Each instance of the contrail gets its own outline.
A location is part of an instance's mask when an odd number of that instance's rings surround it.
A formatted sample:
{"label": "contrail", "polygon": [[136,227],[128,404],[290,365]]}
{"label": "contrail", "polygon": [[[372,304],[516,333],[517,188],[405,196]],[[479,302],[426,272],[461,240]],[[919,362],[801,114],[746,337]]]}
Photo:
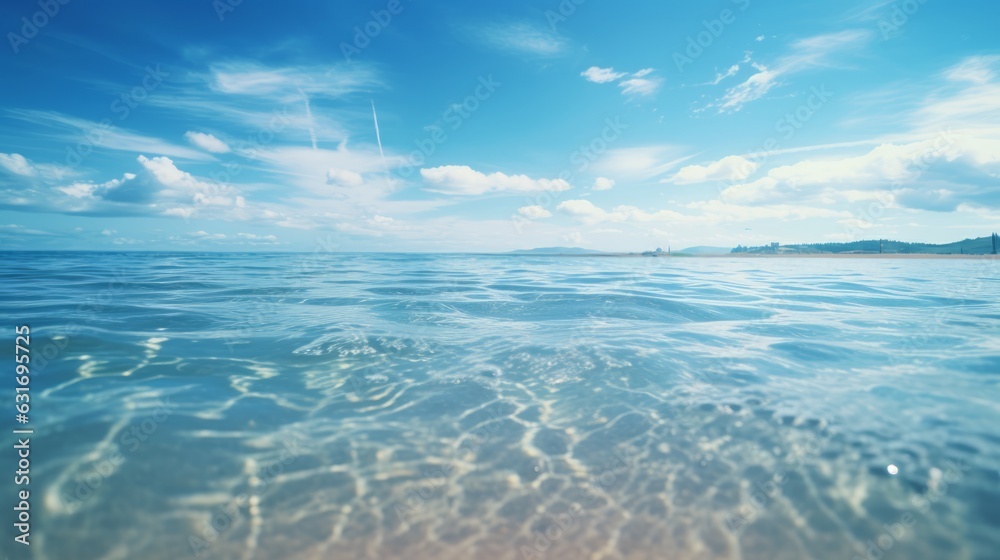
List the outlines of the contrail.
{"label": "contrail", "polygon": [[314,124],[313,117],[311,110],[309,97],[306,94],[300,87],[298,90],[303,97],[305,102],[306,113],[310,124],[309,131],[313,150],[317,150],[317,142],[315,133],[313,125]]}
{"label": "contrail", "polygon": [[371,100],[376,136],[381,157],[385,163],[385,159],[381,141],[380,136],[379,128],[377,118],[377,114],[375,108],[374,102],[375,101]]}

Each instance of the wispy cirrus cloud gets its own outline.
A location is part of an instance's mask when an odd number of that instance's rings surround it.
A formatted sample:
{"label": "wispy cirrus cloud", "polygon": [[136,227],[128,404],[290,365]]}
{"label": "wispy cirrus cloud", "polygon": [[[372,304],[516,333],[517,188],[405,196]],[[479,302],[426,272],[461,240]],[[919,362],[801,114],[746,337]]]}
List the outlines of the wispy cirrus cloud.
{"label": "wispy cirrus cloud", "polygon": [[312,96],[333,98],[360,91],[364,91],[381,84],[376,72],[368,66],[343,64],[333,65],[299,66],[267,66],[251,61],[221,63],[211,66],[209,82],[212,90],[226,94],[283,98],[286,102],[302,98],[302,91]]}
{"label": "wispy cirrus cloud", "polygon": [[470,27],[465,30],[466,34],[491,47],[507,52],[511,52],[541,56],[555,56],[564,53],[568,46],[568,41],[550,30],[528,23],[519,22],[515,23],[498,24]]}
{"label": "wispy cirrus cloud", "polygon": [[113,126],[110,121],[98,122],[50,111],[12,109],[7,111],[11,116],[38,125],[34,131],[37,136],[76,147],[83,137],[93,147],[136,153],[150,153],[185,159],[202,161],[214,159],[211,155],[155,137],[141,134]]}
{"label": "wispy cirrus cloud", "polygon": [[185,134],[185,138],[192,144],[202,149],[212,153],[227,153],[232,150],[226,143],[211,134],[198,132],[189,131]]}
{"label": "wispy cirrus cloud", "polygon": [[781,78],[809,69],[829,65],[829,58],[834,54],[859,48],[871,40],[873,33],[868,30],[846,30],[841,32],[819,35],[798,40],[791,45],[792,53],[781,57],[769,66],[758,63],[751,63],[757,72],[739,84],[728,89],[717,104],[719,112],[738,112],[747,104],[763,97],[779,84]]}
{"label": "wispy cirrus cloud", "polygon": [[22,155],[17,153],[0,153],[0,167],[12,174],[27,177],[37,177],[45,179],[53,179],[58,180],[74,174],[74,172],[71,168],[59,165],[51,164],[41,164],[30,161]]}
{"label": "wispy cirrus cloud", "polygon": [[580,73],[587,81],[600,84],[618,82],[618,86],[622,89],[622,94],[628,96],[650,96],[656,93],[663,84],[663,80],[658,77],[651,76],[656,70],[652,68],[646,68],[633,73],[623,72],[618,72],[613,68],[604,68],[593,66]]}

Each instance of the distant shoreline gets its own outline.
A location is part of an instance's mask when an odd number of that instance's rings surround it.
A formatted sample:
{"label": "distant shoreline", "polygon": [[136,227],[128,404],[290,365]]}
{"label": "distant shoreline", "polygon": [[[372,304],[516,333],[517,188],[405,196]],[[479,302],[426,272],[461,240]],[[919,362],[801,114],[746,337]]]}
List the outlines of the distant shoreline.
{"label": "distant shoreline", "polygon": [[977,260],[990,259],[999,259],[1000,255],[984,254],[977,255],[959,254],[905,253],[866,254],[862,253],[813,253],[791,254],[764,254],[742,253],[718,254],[689,254],[679,253],[655,255],[645,255],[637,253],[567,254],[514,254],[504,253],[500,255],[520,257],[570,257],[579,258],[624,257],[638,258],[723,259],[727,258],[744,259],[775,259],[820,258],[848,259],[852,258],[865,259],[973,259]]}

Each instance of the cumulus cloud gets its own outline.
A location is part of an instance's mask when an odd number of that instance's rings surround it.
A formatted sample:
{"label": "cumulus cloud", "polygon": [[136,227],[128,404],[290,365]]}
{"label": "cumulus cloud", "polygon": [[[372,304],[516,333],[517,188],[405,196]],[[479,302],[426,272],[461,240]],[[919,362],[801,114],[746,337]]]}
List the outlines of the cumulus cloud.
{"label": "cumulus cloud", "polygon": [[612,179],[604,177],[598,177],[593,185],[592,190],[597,191],[602,191],[611,190],[615,186],[616,182]]}
{"label": "cumulus cloud", "polygon": [[751,182],[730,186],[721,193],[720,200],[726,203],[747,204],[768,204],[802,200],[828,206],[840,201],[853,202],[877,199],[904,207],[936,211],[957,210],[964,202],[994,207],[1000,206],[1000,189],[995,186],[996,178],[1000,177],[1000,139],[974,134],[956,132],[942,134],[909,142],[881,144],[860,155],[807,159],[770,169],[765,176]]}
{"label": "cumulus cloud", "polygon": [[557,210],[586,224],[593,224],[605,222],[691,222],[693,218],[675,211],[663,210],[651,213],[632,206],[619,206],[610,211],[605,210],[586,200],[579,199],[564,201],[557,206]]}
{"label": "cumulus cloud", "polygon": [[104,183],[82,182],[76,182],[66,186],[56,187],[56,190],[61,192],[71,197],[80,199],[87,198],[97,198],[102,197],[108,192],[120,186],[126,182],[134,180],[137,175],[130,173],[125,173],[122,178],[109,181]]}
{"label": "cumulus cloud", "polygon": [[601,83],[614,82],[624,77],[628,74],[624,72],[615,72],[613,68],[601,68],[596,66],[592,66],[580,74],[589,81],[595,83]]}
{"label": "cumulus cloud", "polygon": [[184,135],[190,143],[206,151],[213,153],[227,153],[231,151],[230,147],[224,142],[211,134],[198,132],[189,131]]}
{"label": "cumulus cloud", "polygon": [[534,205],[532,206],[526,206],[518,209],[518,214],[523,217],[529,219],[539,219],[551,217],[552,215],[549,211],[538,205]]}
{"label": "cumulus cloud", "polygon": [[533,179],[524,175],[507,175],[498,171],[488,175],[474,170],[467,166],[442,166],[437,168],[421,169],[420,173],[424,180],[431,186],[430,190],[444,193],[462,195],[477,195],[492,192],[505,192],[524,193],[549,191],[554,192],[561,192],[573,188],[568,182],[562,179]]}
{"label": "cumulus cloud", "polygon": [[760,164],[748,160],[740,156],[728,156],[722,159],[705,166],[699,165],[692,165],[681,168],[673,177],[666,179],[660,182],[682,185],[714,181],[723,181],[742,180],[747,178],[757,170]]}

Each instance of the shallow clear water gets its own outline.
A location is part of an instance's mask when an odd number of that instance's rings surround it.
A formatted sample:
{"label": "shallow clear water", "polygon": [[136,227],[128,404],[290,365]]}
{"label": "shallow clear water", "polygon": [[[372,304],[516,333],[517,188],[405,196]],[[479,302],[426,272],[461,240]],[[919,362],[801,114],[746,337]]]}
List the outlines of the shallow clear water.
{"label": "shallow clear water", "polygon": [[[32,326],[32,554],[12,548],[11,510],[5,508],[4,549],[25,558],[134,559],[219,558],[229,559],[484,558],[899,558],[998,558],[1000,530],[1000,262],[983,260],[681,259],[396,255],[7,254],[0,295],[8,335],[0,356],[13,365],[13,326]],[[13,471],[12,452],[0,455],[3,472]]]}

